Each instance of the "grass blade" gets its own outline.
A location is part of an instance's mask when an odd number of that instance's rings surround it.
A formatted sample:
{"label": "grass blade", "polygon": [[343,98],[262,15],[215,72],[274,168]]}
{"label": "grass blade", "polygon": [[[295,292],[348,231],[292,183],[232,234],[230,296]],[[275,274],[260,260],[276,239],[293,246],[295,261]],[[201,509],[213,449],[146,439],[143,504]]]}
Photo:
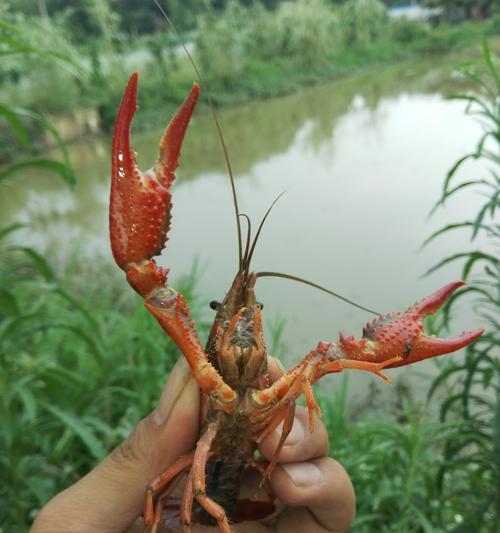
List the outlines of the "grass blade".
{"label": "grass blade", "polygon": [[0,181],[1,181],[18,172],[30,168],[35,168],[44,171],[52,172],[60,175],[66,183],[72,186],[75,184],[75,177],[72,168],[66,164],[54,160],[41,158],[34,158],[10,165],[2,172],[0,172]]}
{"label": "grass blade", "polygon": [[43,402],[43,407],[62,423],[63,427],[67,427],[79,437],[93,457],[98,461],[102,460],[106,456],[106,452],[98,439],[90,428],[82,422],[80,418],[69,413],[53,405]]}

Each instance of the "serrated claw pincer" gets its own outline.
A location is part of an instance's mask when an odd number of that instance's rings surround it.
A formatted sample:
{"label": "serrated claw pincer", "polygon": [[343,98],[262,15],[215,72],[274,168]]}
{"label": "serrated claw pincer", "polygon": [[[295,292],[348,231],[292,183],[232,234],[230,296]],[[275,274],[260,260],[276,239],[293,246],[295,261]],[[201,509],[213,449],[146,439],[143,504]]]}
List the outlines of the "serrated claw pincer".
{"label": "serrated claw pincer", "polygon": [[441,308],[454,291],[466,284],[462,281],[456,281],[448,284],[411,306],[404,312],[389,313],[376,318],[364,326],[362,339],[357,340],[353,337],[346,337],[341,334],[339,342],[342,350],[348,359],[359,359],[376,362],[383,362],[395,356],[402,358],[385,368],[392,368],[409,364],[432,357],[453,352],[471,343],[484,332],[483,328],[470,331],[465,331],[456,337],[448,339],[439,338],[425,334],[423,317],[433,314]]}

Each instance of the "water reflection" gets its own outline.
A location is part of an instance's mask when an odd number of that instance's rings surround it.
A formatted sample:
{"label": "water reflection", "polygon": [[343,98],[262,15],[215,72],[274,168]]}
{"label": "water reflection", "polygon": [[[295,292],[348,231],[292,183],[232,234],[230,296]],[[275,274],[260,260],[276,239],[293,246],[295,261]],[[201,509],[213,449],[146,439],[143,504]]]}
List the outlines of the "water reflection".
{"label": "water reflection", "polygon": [[[463,104],[443,99],[443,94],[457,86],[457,80],[447,75],[449,64],[433,63],[387,67],[351,78],[303,90],[291,95],[219,113],[238,183],[241,208],[256,224],[275,197],[284,190],[288,191],[274,209],[255,254],[255,270],[278,270],[306,277],[380,311],[402,308],[451,279],[459,278],[459,271],[454,265],[430,278],[420,279],[422,273],[445,254],[465,249],[468,237],[459,231],[419,253],[417,248],[431,230],[455,218],[463,219],[481,200],[465,192],[445,212],[426,222],[426,215],[440,192],[442,178],[452,162],[472,147],[479,134],[478,127],[463,116]],[[237,268],[234,218],[229,187],[219,141],[209,115],[196,116],[187,136],[174,192],[174,218],[168,248],[161,261],[172,268],[172,278],[188,271],[196,258],[205,266],[198,290],[209,300],[222,297]],[[25,244],[33,245],[63,261],[75,247],[89,260],[110,261],[107,225],[110,138],[89,139],[70,147],[79,182],[73,193],[52,177],[25,175],[0,186],[2,222],[23,221],[31,223],[31,229],[20,236]],[[275,279],[261,279],[258,288],[268,318],[282,316],[288,319],[285,333],[290,362],[307,352],[319,340],[335,339],[339,330],[358,335],[369,315],[308,288]],[[156,157],[160,131],[134,135],[134,144],[141,166],[148,166]],[[352,376],[356,388],[375,378],[358,374]],[[463,326],[473,327],[466,308],[461,319]],[[472,168],[464,166],[464,176]]]}

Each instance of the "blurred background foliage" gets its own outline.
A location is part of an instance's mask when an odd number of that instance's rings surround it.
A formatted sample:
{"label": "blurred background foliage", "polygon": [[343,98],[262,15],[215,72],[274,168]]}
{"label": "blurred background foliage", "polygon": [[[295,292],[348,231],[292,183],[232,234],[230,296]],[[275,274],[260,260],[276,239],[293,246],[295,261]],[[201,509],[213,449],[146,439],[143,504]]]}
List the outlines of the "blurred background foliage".
{"label": "blurred background foliage", "polygon": [[[131,292],[108,283],[106,272],[82,266],[76,258],[60,272],[33,248],[10,244],[21,223],[0,228],[0,530],[5,533],[26,531],[37,511],[54,494],[77,479],[129,434],[136,423],[153,408],[162,386],[179,353],[152,320]],[[468,251],[458,250],[430,270],[459,260],[469,287],[452,298],[439,318],[430,324],[438,333],[451,326],[455,303],[466,294],[488,332],[467,351],[465,360],[443,359],[428,394],[439,416],[413,397],[409,386],[398,385],[389,410],[369,394],[362,405],[347,405],[348,377],[333,398],[320,398],[334,454],[350,472],[358,492],[358,516],[353,531],[438,532],[500,531],[500,379],[498,310],[500,302],[499,261],[478,246]],[[174,108],[194,77],[176,38],[168,29],[152,2],[117,1],[5,0],[0,6],[0,116],[2,135],[0,181],[33,166],[72,187],[75,178],[64,139],[52,123],[53,116],[87,107],[97,108],[101,130],[109,130],[125,79],[139,61],[143,67],[141,126],[156,124],[158,108]],[[498,1],[427,1],[428,5],[442,7],[438,21],[425,25],[407,20],[390,20],[386,7],[399,2],[372,0],[271,2],[246,1],[172,0],[163,3],[196,58],[219,105],[293,90],[301,85],[350,72],[353,68],[420,54],[441,53],[476,43],[483,36],[500,32]],[[476,188],[486,201],[480,210],[433,232],[429,242],[459,228],[470,227],[472,247],[481,233],[498,243],[500,228],[496,222],[500,185],[500,79],[498,59],[485,42],[482,60],[465,66],[462,72],[477,86],[473,93],[454,96],[467,104],[466,112],[483,125],[485,131],[474,149],[454,164],[444,180],[443,192],[435,207],[441,209],[466,187]],[[178,287],[189,300],[197,323],[205,330],[208,326],[199,320],[200,301],[196,295],[197,268],[192,269]],[[457,169],[467,160],[487,160],[491,174],[456,182]],[[283,323],[277,322],[268,343],[279,356]],[[58,160],[36,155],[47,145],[49,137],[59,152]]]}
{"label": "blurred background foliage", "polygon": [[[478,9],[461,11],[460,23],[456,23],[457,15],[448,15],[447,3],[442,1],[440,14],[424,23],[404,18],[389,18],[386,4],[380,0],[347,0],[341,3],[322,0],[300,0],[284,2],[249,1],[169,0],[163,4],[178,27],[181,39],[192,51],[203,72],[216,104],[233,103],[292,91],[298,86],[345,74],[363,66],[425,54],[442,53],[460,49],[480,40],[484,34],[498,34],[500,30],[499,2],[472,2]],[[141,84],[142,113],[137,119],[136,128],[159,125],[158,109],[172,110],[193,80],[193,73],[180,44],[153,2],[99,0],[80,0],[70,3],[59,0],[40,0],[36,2],[4,0],[1,7],[3,47],[0,74],[1,99],[12,105],[51,115],[76,114],[85,109],[97,109],[97,125],[86,126],[110,132],[116,102],[130,71],[140,67],[143,74]],[[75,69],[60,68],[60,61],[45,60],[31,51],[35,49],[65,55]],[[0,162],[14,157],[19,144],[8,134],[0,148]],[[12,38],[25,46],[25,54],[7,54]],[[30,124],[39,147],[46,145],[36,125]]]}

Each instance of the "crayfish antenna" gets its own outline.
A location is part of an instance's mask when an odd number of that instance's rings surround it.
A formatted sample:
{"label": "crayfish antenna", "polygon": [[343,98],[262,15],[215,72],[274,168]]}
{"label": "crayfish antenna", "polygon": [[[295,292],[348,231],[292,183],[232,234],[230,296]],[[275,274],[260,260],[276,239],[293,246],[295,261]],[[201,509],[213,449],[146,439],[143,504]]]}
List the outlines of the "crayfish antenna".
{"label": "crayfish antenna", "polygon": [[242,234],[240,218],[240,213],[234,175],[231,164],[227,147],[222,130],[208,87],[189,50],[182,40],[180,35],[175,25],[166,12],[158,0],[153,0],[164,18],[175,35],[179,40],[184,51],[193,69],[197,76],[204,91],[207,103],[213,118],[221,145],[226,166],[228,172],[233,200],[233,205],[235,214],[238,245],[238,272],[243,272],[243,255]]}

